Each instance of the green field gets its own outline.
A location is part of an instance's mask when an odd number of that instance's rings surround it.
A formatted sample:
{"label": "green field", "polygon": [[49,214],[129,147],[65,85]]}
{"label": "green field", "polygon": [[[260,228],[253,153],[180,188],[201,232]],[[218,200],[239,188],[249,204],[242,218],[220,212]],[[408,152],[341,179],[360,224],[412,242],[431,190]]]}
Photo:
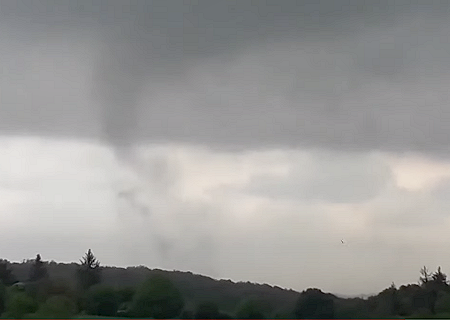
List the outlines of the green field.
{"label": "green field", "polygon": [[76,316],[75,319],[129,319],[131,318],[119,317],[111,317],[105,316],[87,315],[78,315],[80,316]]}

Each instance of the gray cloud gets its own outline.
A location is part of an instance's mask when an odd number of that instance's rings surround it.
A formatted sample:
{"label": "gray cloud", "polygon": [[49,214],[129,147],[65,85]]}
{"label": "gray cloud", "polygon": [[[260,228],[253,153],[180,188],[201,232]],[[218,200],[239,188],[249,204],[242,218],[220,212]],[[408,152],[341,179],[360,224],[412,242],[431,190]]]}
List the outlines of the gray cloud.
{"label": "gray cloud", "polygon": [[250,193],[277,199],[287,199],[309,201],[316,201],[328,203],[352,203],[367,202],[382,193],[387,186],[392,185],[392,174],[390,168],[384,163],[375,157],[365,155],[326,153],[318,153],[306,161],[296,163],[287,177],[264,177],[260,176],[253,178],[245,190]]}
{"label": "gray cloud", "polygon": [[[426,188],[411,192],[393,185],[383,160],[392,165],[393,160],[383,154],[364,155],[355,153],[282,151],[235,153],[214,153],[206,148],[176,147],[141,148],[135,155],[138,178],[136,200],[138,205],[147,205],[152,214],[147,216],[132,213],[130,209],[114,219],[116,193],[108,189],[117,171],[136,175],[135,170],[118,165],[109,149],[104,146],[47,139],[25,138],[17,139],[3,138],[0,144],[0,177],[14,184],[14,190],[1,186],[0,216],[5,223],[0,225],[2,249],[5,258],[19,260],[40,253],[47,259],[74,261],[90,246],[103,263],[109,265],[147,265],[154,268],[185,270],[235,280],[262,282],[302,290],[308,287],[319,287],[327,291],[349,294],[378,292],[394,281],[398,284],[416,281],[418,268],[424,264],[448,268],[450,261],[445,254],[448,243],[448,200],[433,198],[434,194]],[[290,172],[293,177],[273,181],[272,189],[259,190],[257,195],[241,192],[250,177],[281,177],[288,168],[296,168]],[[323,189],[309,195],[314,201],[304,198],[302,193],[282,194],[299,186],[308,192],[308,185],[322,185]],[[324,181],[343,189],[341,201]],[[341,238],[346,240],[348,245],[342,247]],[[298,277],[299,270],[309,277]],[[360,196],[350,196],[349,190]]]}
{"label": "gray cloud", "polygon": [[[406,234],[414,234],[422,228],[427,228],[441,226],[447,218],[444,212],[445,208],[448,208],[448,201],[443,201],[438,204],[430,198],[426,192],[413,191],[409,191],[402,189],[395,189],[383,195],[378,201],[372,202],[370,211],[373,215],[372,224],[374,229],[383,230],[387,232],[396,232]],[[375,234],[376,239],[381,236]]]}
{"label": "gray cloud", "polygon": [[[193,1],[186,3],[175,1],[1,1],[2,31],[5,35],[2,40],[2,103],[0,109],[0,127],[4,134],[52,135],[105,140],[119,149],[136,143],[148,141],[176,141],[231,148],[280,146],[349,149],[417,150],[438,153],[448,153],[447,132],[449,117],[443,109],[449,97],[445,83],[449,77],[448,18],[449,4],[435,1],[324,1],[265,1]],[[121,158],[129,152],[122,150]]]}
{"label": "gray cloud", "polygon": [[450,179],[446,178],[445,178],[440,181],[432,188],[431,192],[433,196],[437,198],[437,200],[447,200],[450,190]]}

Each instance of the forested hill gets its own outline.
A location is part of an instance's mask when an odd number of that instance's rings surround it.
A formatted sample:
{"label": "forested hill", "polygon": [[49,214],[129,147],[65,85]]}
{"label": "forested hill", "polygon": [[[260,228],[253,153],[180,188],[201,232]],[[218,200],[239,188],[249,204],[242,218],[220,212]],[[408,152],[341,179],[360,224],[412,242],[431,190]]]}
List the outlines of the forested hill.
{"label": "forested hill", "polygon": [[[126,268],[110,267],[102,267],[102,283],[108,285],[116,287],[135,287],[139,285],[152,274],[162,274],[172,281],[180,290],[186,300],[186,307],[193,307],[203,301],[208,301],[215,302],[221,310],[231,312],[235,311],[239,303],[244,299],[251,297],[261,302],[267,307],[268,311],[278,311],[282,313],[291,311],[299,295],[298,291],[288,290],[263,284],[258,284],[247,282],[233,282],[229,280],[216,280],[209,277],[194,274],[190,272],[172,271],[165,271],[157,269],[151,269],[144,267],[130,267]],[[73,263],[69,264],[51,262],[46,264],[49,276],[53,279],[71,283],[75,285],[77,277],[76,276],[77,264]],[[30,262],[10,264],[13,273],[19,281],[24,281],[29,277]]]}
{"label": "forested hill", "polygon": [[[0,317],[9,318],[22,318],[27,314],[32,318],[68,317],[87,315],[114,316],[121,315],[140,318],[171,318],[178,317],[203,319],[207,318],[224,319],[235,318],[240,319],[263,318],[339,318],[343,319],[378,318],[450,318],[450,284],[440,267],[434,273],[423,267],[420,271],[419,284],[402,285],[398,288],[394,283],[379,293],[366,299],[338,297],[315,288],[308,288],[301,293],[267,285],[219,280],[187,272],[175,271],[152,270],[145,267],[135,267],[123,268],[101,266],[89,249],[79,264],[73,263],[68,264],[43,261],[38,254],[36,259],[19,263],[10,263],[4,260],[0,261]],[[63,307],[55,311],[55,304]]]}

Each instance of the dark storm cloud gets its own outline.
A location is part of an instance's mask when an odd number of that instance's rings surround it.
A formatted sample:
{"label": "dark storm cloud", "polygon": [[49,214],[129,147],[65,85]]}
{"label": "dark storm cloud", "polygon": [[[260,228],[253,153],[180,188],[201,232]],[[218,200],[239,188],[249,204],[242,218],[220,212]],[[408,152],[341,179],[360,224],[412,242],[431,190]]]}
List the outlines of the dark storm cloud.
{"label": "dark storm cloud", "polygon": [[417,150],[447,153],[449,146],[447,136],[450,119],[446,106],[449,97],[446,83],[450,79],[449,14],[449,3],[437,1],[362,1],[358,0],[296,1],[7,1],[0,3],[2,59],[0,127],[5,134],[51,135],[103,139],[115,146],[119,157],[125,161],[134,142],[171,141],[207,144],[216,147],[307,146],[347,149]]}

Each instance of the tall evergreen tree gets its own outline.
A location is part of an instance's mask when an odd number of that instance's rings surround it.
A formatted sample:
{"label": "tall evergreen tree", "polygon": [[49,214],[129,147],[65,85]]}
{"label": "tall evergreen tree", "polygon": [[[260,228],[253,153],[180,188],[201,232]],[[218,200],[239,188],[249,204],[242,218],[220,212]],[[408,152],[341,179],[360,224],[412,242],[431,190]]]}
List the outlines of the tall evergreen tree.
{"label": "tall evergreen tree", "polygon": [[422,285],[422,286],[429,282],[431,279],[431,275],[425,265],[420,271],[421,275],[420,280],[420,285]]}
{"label": "tall evergreen tree", "polygon": [[80,263],[78,271],[78,277],[81,288],[85,290],[94,285],[100,283],[101,279],[101,270],[100,263],[94,255],[90,248],[87,253],[80,259]]}
{"label": "tall evergreen tree", "polygon": [[432,274],[431,278],[434,283],[439,286],[443,287],[448,286],[447,277],[448,276],[441,271],[441,267],[439,266],[436,272]]}
{"label": "tall evergreen tree", "polygon": [[421,274],[420,281],[422,289],[423,290],[421,299],[427,303],[427,307],[433,315],[435,312],[435,307],[439,291],[446,291],[449,289],[449,285],[447,281],[447,276],[441,271],[441,267],[438,267],[437,271],[433,273],[429,273],[426,267],[421,268]]}
{"label": "tall evergreen tree", "polygon": [[42,259],[39,253],[37,255],[33,262],[31,266],[29,278],[29,281],[37,281],[47,277],[48,275],[47,270],[45,264],[42,260]]}

